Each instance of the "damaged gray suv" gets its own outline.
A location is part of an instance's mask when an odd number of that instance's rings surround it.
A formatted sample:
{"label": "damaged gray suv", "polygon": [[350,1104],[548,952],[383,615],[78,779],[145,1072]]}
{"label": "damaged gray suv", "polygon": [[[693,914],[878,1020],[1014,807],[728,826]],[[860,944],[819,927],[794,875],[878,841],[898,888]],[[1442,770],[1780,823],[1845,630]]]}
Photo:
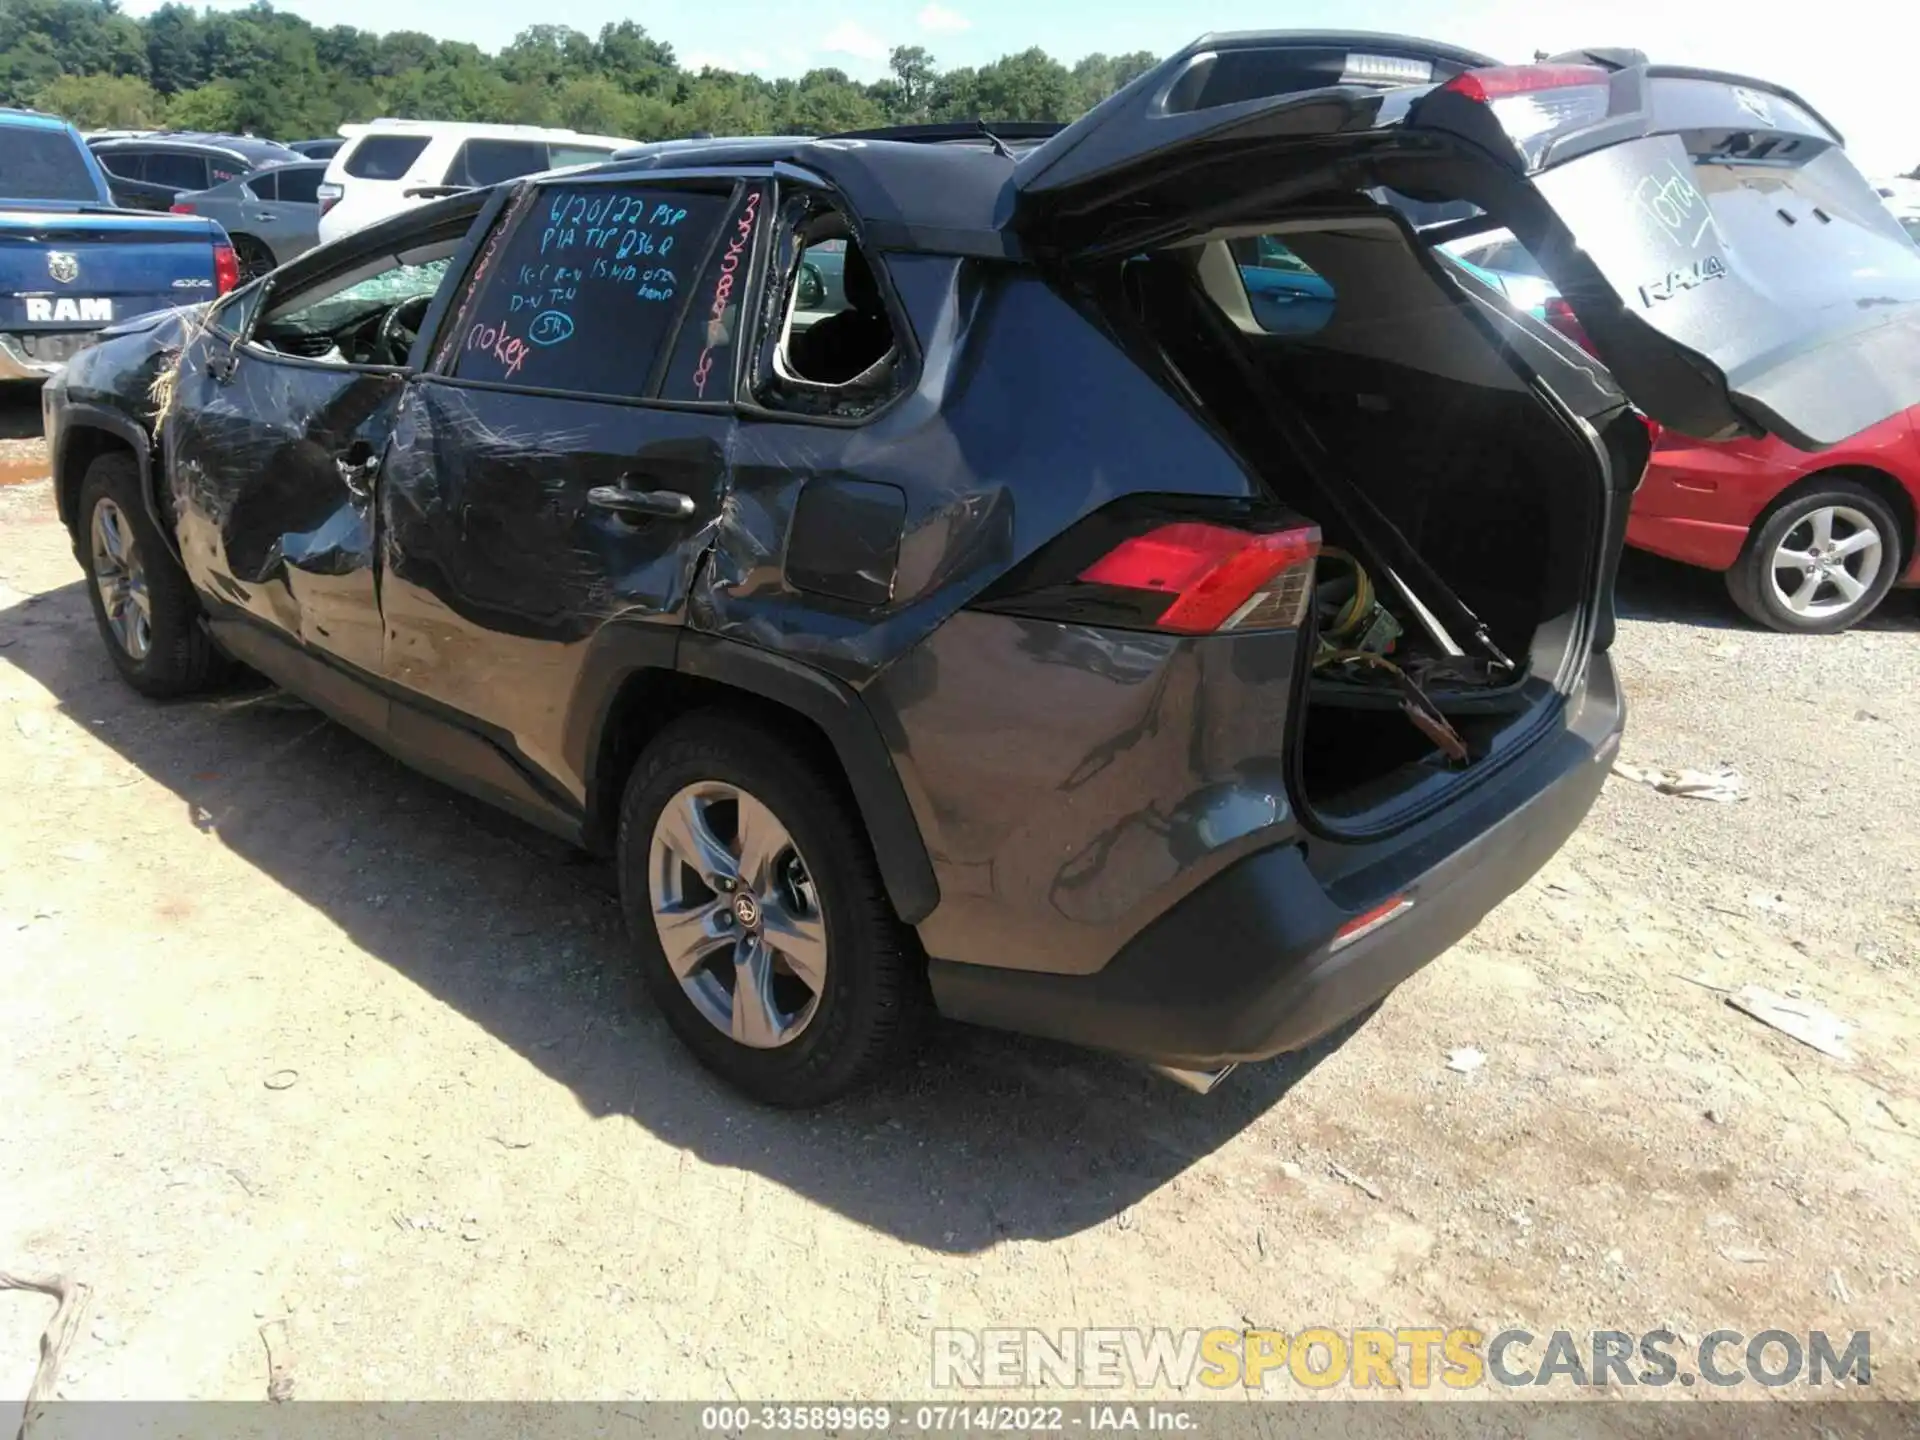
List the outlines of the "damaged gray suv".
{"label": "damaged gray suv", "polygon": [[[778,1105],[820,1104],[898,1064],[932,1012],[1141,1057],[1204,1087],[1227,1067],[1303,1046],[1366,1009],[1461,936],[1555,851],[1593,803],[1621,735],[1611,584],[1652,421],[1701,437],[1770,433],[1818,449],[1920,399],[1920,258],[1814,110],[1777,86],[1594,51],[1523,67],[1399,37],[1272,33],[1205,38],[1056,134],[949,129],[670,144],[433,203],[314,252],[210,307],[122,326],[46,391],[59,494],[114,665],[146,695],[183,695],[248,665],[412,764],[617,862],[638,975],[691,1051],[742,1091]],[[1433,247],[1495,227],[1513,232],[1568,299],[1606,369]]]}

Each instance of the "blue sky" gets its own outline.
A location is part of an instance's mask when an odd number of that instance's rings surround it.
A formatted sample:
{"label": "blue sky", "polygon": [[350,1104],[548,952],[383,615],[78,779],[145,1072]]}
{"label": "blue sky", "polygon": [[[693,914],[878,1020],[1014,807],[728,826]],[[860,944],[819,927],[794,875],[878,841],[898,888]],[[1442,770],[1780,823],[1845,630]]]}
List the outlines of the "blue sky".
{"label": "blue sky", "polygon": [[[1842,130],[1862,167],[1877,175],[1920,165],[1920,112],[1900,99],[1920,62],[1920,7],[1891,0],[1826,0],[1818,5],[1689,4],[1671,0],[1340,0],[1207,0],[1195,5],[1166,0],[655,0],[642,6],[615,0],[578,0],[549,12],[512,0],[278,0],[278,6],[322,24],[347,23],[378,31],[407,27],[496,49],[529,23],[558,20],[590,33],[608,21],[632,17],[674,47],[684,63],[707,63],[777,75],[833,64],[864,80],[879,76],[893,44],[924,44],[942,65],[976,64],[1035,44],[1068,61],[1091,51],[1174,50],[1206,30],[1339,27],[1426,35],[1507,58],[1592,44],[1634,46],[1662,61],[1741,71],[1793,86]],[[161,0],[128,0],[127,11],[145,14]],[[235,8],[245,0],[217,0],[216,8]]]}

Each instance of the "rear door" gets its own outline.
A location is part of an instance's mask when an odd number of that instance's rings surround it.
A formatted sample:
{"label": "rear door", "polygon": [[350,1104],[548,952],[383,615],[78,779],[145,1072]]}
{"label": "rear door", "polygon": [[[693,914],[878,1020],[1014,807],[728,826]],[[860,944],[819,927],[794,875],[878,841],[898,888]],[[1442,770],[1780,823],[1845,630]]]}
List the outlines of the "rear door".
{"label": "rear door", "polygon": [[1073,256],[1118,255],[1324,195],[1382,186],[1419,199],[1467,200],[1519,237],[1575,311],[1599,354],[1637,405],[1657,420],[1690,435],[1773,433],[1806,450],[1830,446],[1920,400],[1920,255],[1841,148],[1841,137],[1798,97],[1761,81],[1650,65],[1638,52],[1593,52],[1541,65],[1501,68],[1427,42],[1276,32],[1203,40],[1160,65],[1020,160],[1010,183],[1012,224],[1030,248]]}

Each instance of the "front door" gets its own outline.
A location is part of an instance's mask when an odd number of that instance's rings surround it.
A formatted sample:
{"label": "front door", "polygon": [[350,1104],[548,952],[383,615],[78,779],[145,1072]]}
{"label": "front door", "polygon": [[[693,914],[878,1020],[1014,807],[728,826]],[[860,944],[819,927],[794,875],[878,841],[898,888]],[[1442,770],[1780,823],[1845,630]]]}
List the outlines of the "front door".
{"label": "front door", "polygon": [[750,240],[759,198],[731,183],[575,180],[528,186],[503,210],[439,336],[433,365],[404,406],[381,489],[387,677],[405,692],[457,712],[574,805],[584,802],[584,763],[566,742],[566,715],[593,643],[610,623],[670,656],[695,569],[719,520],[732,433],[731,360],[717,370],[694,290],[744,215]]}
{"label": "front door", "polygon": [[230,612],[223,619],[247,617],[371,675],[380,672],[382,639],[374,561],[374,488],[406,383],[407,350],[471,217],[448,226],[446,235],[409,237],[409,244],[369,255],[356,249],[332,270],[265,293],[264,307],[237,327],[211,326],[186,347],[163,428],[183,559],[197,586]]}

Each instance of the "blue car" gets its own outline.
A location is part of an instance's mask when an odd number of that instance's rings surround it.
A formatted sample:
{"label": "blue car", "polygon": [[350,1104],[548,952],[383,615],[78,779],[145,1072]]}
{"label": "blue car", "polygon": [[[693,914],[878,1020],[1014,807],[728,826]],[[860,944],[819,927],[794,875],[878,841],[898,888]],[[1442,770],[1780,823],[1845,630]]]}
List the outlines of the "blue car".
{"label": "blue car", "polygon": [[106,175],[76,130],[61,118],[28,111],[0,108],[0,380],[40,381],[56,373],[105,326],[152,311],[214,299],[234,287],[239,275],[234,252],[222,228],[204,218],[119,210],[113,203]]}

